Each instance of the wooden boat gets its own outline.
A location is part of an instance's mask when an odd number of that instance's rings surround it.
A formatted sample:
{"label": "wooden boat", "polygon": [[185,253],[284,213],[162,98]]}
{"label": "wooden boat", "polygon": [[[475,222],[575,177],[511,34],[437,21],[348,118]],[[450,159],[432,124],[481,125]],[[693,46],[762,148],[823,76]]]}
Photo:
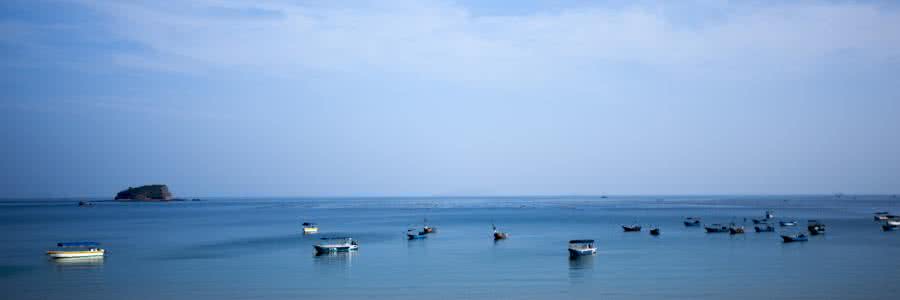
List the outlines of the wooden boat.
{"label": "wooden boat", "polygon": [[424,219],[424,221],[423,232],[426,234],[434,233],[436,230],[436,228],[428,225],[427,219]]}
{"label": "wooden boat", "polygon": [[659,228],[655,226],[653,228],[652,226],[650,230],[649,231],[650,235],[657,236],[661,233]]}
{"label": "wooden boat", "polygon": [[733,223],[729,226],[729,233],[733,235],[736,234],[741,234],[745,233],[745,230],[743,226],[739,226]]}
{"label": "wooden boat", "polygon": [[686,217],[683,222],[685,226],[689,227],[700,226],[701,222],[701,219],[698,217]]}
{"label": "wooden boat", "polygon": [[423,239],[427,238],[427,236],[424,232],[418,231],[414,229],[409,229],[406,233],[408,240],[412,240]]}
{"label": "wooden boat", "polygon": [[623,225],[622,227],[625,233],[626,232],[640,232],[642,228],[641,225],[635,224],[631,225]]}
{"label": "wooden boat", "polygon": [[358,250],[358,245],[356,241],[349,237],[335,237],[333,238],[322,238],[320,243],[314,246],[317,253],[343,252],[352,251]]}
{"label": "wooden boat", "polygon": [[816,220],[808,220],[808,223],[807,228],[811,235],[815,235],[824,234],[826,230],[826,225]]}
{"label": "wooden boat", "polygon": [[708,233],[722,233],[729,232],[729,228],[727,226],[720,224],[710,224],[712,225],[708,225],[704,226],[705,231]]}
{"label": "wooden boat", "polygon": [[99,257],[103,257],[105,253],[105,249],[99,248],[99,243],[93,242],[61,242],[56,245],[61,249],[47,251],[47,255],[54,259],[73,258]]}
{"label": "wooden boat", "polygon": [[308,222],[305,222],[302,224],[303,228],[303,233],[306,234],[311,234],[318,233],[319,227],[318,229],[317,224]]}
{"label": "wooden boat", "polygon": [[493,238],[496,242],[496,240],[501,240],[506,239],[508,238],[508,234],[504,232],[499,231],[496,226],[492,224],[493,228]]}
{"label": "wooden boat", "polygon": [[573,257],[589,255],[592,255],[596,253],[596,248],[594,244],[594,240],[571,240],[569,242],[568,251],[570,256]]}
{"label": "wooden boat", "polygon": [[[763,224],[754,226],[755,231],[759,233],[760,232],[774,232],[775,230],[774,226],[771,225],[766,223],[767,224]],[[760,226],[763,225],[765,226]]]}
{"label": "wooden boat", "polygon": [[782,238],[785,243],[794,242],[803,242],[808,241],[808,237],[803,233],[796,233],[798,234],[788,235],[781,235]]}
{"label": "wooden boat", "polygon": [[797,224],[797,222],[792,220],[788,221],[781,221],[779,222],[780,226],[785,227],[792,226],[796,226]]}

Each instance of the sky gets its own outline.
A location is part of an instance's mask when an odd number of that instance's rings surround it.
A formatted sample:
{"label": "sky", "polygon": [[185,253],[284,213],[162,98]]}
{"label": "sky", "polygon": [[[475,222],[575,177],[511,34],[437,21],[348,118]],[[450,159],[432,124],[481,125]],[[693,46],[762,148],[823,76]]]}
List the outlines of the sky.
{"label": "sky", "polygon": [[900,4],[874,1],[403,1],[163,1],[0,1],[0,198],[81,197],[110,198],[126,187],[163,182],[181,197],[277,197],[662,194],[896,194],[900,186]]}

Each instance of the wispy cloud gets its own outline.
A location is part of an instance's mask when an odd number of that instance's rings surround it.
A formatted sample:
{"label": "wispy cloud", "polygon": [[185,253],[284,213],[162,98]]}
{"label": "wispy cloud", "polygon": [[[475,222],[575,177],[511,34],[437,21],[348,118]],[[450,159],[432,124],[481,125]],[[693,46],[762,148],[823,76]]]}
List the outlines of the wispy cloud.
{"label": "wispy cloud", "polygon": [[476,15],[471,9],[454,3],[431,1],[382,4],[374,3],[353,7],[309,6],[279,2],[205,1],[187,1],[173,7],[152,2],[84,2],[110,18],[109,28],[121,37],[147,47],[148,52],[120,56],[118,62],[132,66],[196,71],[245,68],[278,74],[310,70],[349,72],[377,70],[456,80],[492,80],[555,76],[583,70],[585,66],[612,63],[631,63],[678,71],[697,67],[720,66],[726,67],[764,65],[776,66],[795,65],[802,67],[819,63],[834,56],[851,56],[866,62],[898,61],[900,57],[900,13],[868,4],[848,3],[795,3],[733,7],[716,21],[696,26],[681,26],[662,5],[638,5],[622,8],[582,8],[515,16]]}

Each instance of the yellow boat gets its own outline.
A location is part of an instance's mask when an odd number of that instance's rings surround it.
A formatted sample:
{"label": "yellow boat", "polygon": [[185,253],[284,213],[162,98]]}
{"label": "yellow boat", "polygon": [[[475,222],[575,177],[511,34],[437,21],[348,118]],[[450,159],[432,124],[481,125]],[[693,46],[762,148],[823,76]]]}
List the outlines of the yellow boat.
{"label": "yellow boat", "polygon": [[303,230],[304,234],[311,234],[318,233],[318,229],[317,224],[307,222],[302,224],[303,226]]}
{"label": "yellow boat", "polygon": [[73,242],[69,243],[57,243],[57,246],[62,249],[47,251],[47,255],[53,258],[71,258],[94,257],[103,257],[105,253],[105,249],[99,248],[99,243],[91,242]]}

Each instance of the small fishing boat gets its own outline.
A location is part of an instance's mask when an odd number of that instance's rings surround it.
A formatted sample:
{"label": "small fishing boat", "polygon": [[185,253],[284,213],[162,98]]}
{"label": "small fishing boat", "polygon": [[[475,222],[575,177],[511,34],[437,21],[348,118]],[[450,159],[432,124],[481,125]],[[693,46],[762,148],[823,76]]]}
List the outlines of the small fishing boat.
{"label": "small fishing boat", "polygon": [[436,230],[436,228],[428,225],[427,219],[422,220],[424,221],[423,232],[426,234],[434,233]]}
{"label": "small fishing boat", "polygon": [[319,253],[344,252],[358,250],[358,245],[356,241],[349,237],[335,237],[333,238],[321,238],[321,242],[314,246],[316,252]]}
{"label": "small fishing boat", "polygon": [[772,210],[766,210],[765,215],[765,219],[770,219],[774,218],[774,211]]}
{"label": "small fishing boat", "polygon": [[816,220],[808,220],[808,223],[807,228],[811,235],[815,235],[824,234],[826,230],[826,225]]}
{"label": "small fishing boat", "polygon": [[493,238],[496,242],[496,240],[501,240],[506,239],[508,238],[508,234],[504,232],[499,231],[496,226],[492,224],[493,230]]}
{"label": "small fishing boat", "polygon": [[423,239],[427,238],[427,235],[423,232],[413,229],[408,229],[406,233],[408,240],[412,240]]}
{"label": "small fishing boat", "polygon": [[722,233],[729,232],[729,227],[721,224],[712,224],[704,226],[705,231],[708,233]]}
{"label": "small fishing boat", "polygon": [[71,258],[100,257],[104,256],[105,250],[99,247],[99,243],[93,242],[61,242],[56,244],[59,249],[47,251],[47,255],[54,259]]}
{"label": "small fishing boat", "polygon": [[624,232],[640,232],[642,228],[642,226],[637,224],[632,224],[634,225],[622,225]]}
{"label": "small fishing boat", "polygon": [[740,226],[733,223],[731,223],[731,224],[729,227],[729,233],[733,235],[736,234],[741,234],[745,233],[745,230],[743,226]]}
{"label": "small fishing boat", "polygon": [[808,241],[808,238],[806,234],[802,233],[796,233],[798,234],[786,235],[781,235],[782,238],[785,243],[794,242],[803,242]]}
{"label": "small fishing boat", "polygon": [[318,233],[319,228],[318,228],[317,224],[308,222],[305,222],[302,224],[303,228],[303,233],[306,234],[311,234]]}
{"label": "small fishing boat", "polygon": [[785,227],[791,226],[795,226],[797,225],[797,221],[789,220],[791,221],[781,221],[779,222],[780,226]]}
{"label": "small fishing boat", "polygon": [[652,226],[649,231],[650,235],[657,236],[661,234],[659,227],[655,226]]}
{"label": "small fishing boat", "polygon": [[685,226],[689,227],[700,226],[701,222],[701,219],[698,217],[686,217],[683,222]]}
{"label": "small fishing boat", "polygon": [[90,202],[86,201],[79,201],[78,206],[83,207],[89,207],[94,206],[94,204]]}
{"label": "small fishing boat", "polygon": [[900,222],[899,222],[892,224],[892,222],[885,222],[882,226],[883,231],[893,231],[900,227]]}
{"label": "small fishing boat", "polygon": [[767,223],[765,224],[763,224],[754,226],[754,228],[757,233],[764,232],[773,232],[775,231],[775,227]]}
{"label": "small fishing boat", "polygon": [[571,240],[569,242],[568,251],[570,256],[573,257],[589,255],[592,255],[596,253],[596,248],[594,244],[594,240]]}

